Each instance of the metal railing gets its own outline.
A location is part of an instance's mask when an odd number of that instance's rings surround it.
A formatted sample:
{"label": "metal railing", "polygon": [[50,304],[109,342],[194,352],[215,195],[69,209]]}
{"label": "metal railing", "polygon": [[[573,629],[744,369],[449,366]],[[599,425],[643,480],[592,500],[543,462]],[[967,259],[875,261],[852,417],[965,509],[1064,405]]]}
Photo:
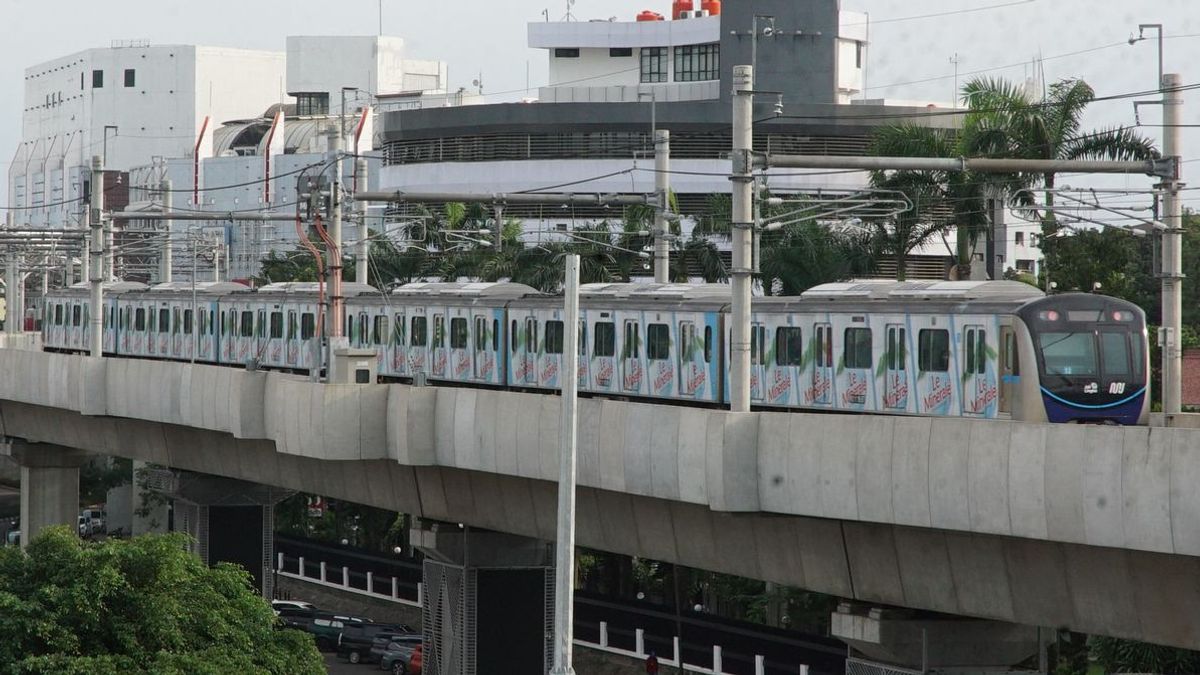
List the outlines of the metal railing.
{"label": "metal railing", "polygon": [[907,669],[892,665],[880,663],[853,658],[846,658],[846,675],[923,675],[922,670],[915,670]]}

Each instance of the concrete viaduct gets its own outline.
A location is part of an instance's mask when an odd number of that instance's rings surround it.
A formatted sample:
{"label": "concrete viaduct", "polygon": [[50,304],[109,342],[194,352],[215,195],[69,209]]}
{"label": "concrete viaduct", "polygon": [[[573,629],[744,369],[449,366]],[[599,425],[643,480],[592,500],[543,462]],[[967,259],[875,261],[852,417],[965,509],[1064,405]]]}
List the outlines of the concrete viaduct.
{"label": "concrete viaduct", "polygon": [[[1200,430],[1172,427],[1126,428],[944,419],[761,412],[743,413],[588,398],[580,402],[578,544],[749,577],[875,603],[1200,648]],[[74,504],[56,496],[78,450],[128,457],[178,468],[324,495],[435,519],[548,540],[555,534],[559,407],[557,396],[394,384],[328,385],[285,374],[166,362],[85,357],[0,348],[0,432],[24,470],[29,520],[74,522]]]}

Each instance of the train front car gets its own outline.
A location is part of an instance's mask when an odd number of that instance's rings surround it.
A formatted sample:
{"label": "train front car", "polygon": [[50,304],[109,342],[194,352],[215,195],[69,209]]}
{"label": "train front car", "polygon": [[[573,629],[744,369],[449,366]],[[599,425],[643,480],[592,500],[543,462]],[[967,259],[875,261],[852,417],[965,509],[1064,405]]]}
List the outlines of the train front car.
{"label": "train front car", "polygon": [[1045,297],[1022,306],[1017,313],[1028,328],[1036,356],[1040,392],[1049,422],[1105,423],[1128,425],[1146,424],[1149,407],[1149,365],[1145,313],[1133,303],[1102,295],[1073,293]]}

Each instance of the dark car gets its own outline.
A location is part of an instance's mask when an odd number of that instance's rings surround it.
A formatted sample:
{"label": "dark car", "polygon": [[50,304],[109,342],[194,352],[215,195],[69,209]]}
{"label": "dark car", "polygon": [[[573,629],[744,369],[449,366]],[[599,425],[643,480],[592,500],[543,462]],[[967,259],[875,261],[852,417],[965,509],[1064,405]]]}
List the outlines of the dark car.
{"label": "dark car", "polygon": [[372,662],[380,663],[382,668],[386,670],[388,666],[384,665],[385,661],[389,663],[396,654],[401,652],[406,654],[414,648],[422,644],[422,635],[418,633],[408,633],[408,634],[389,636],[380,636],[376,638],[371,648],[370,653]]}
{"label": "dark car", "polygon": [[378,661],[378,655],[372,655],[372,648],[378,639],[384,643],[395,637],[412,634],[413,630],[409,626],[402,624],[365,623],[361,624],[352,624],[348,623],[343,628],[337,643],[337,655],[354,664],[362,662],[372,663]]}
{"label": "dark car", "polygon": [[340,634],[347,625],[369,624],[373,622],[368,618],[334,614],[317,610],[308,610],[300,608],[287,608],[279,610],[279,620],[287,627],[303,630],[313,635],[318,649],[322,651],[332,651],[336,648]]}

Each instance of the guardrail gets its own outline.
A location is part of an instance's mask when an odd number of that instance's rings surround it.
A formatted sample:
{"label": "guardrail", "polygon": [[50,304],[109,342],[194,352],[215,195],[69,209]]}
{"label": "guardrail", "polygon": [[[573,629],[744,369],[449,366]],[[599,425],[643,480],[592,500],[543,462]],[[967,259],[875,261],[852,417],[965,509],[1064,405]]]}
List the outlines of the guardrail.
{"label": "guardrail", "polygon": [[[608,626],[606,621],[600,621],[599,626],[599,643],[594,643],[586,640],[576,639],[572,641],[575,645],[613,654],[641,660],[646,659],[650,653],[646,650],[645,630],[638,628],[635,632],[635,649],[629,650],[613,646],[609,642]],[[712,668],[682,662],[680,638],[676,636],[672,638],[672,658],[658,657],[659,665],[678,668],[688,673],[695,673],[703,675],[728,675],[723,669],[723,651],[720,645],[712,645]],[[755,675],[766,675],[766,658],[761,655],[754,655]],[[801,664],[798,668],[799,675],[809,675],[809,667]]]}
{"label": "guardrail", "polygon": [[[288,559],[283,552],[277,554],[276,574],[282,577],[294,579],[320,585],[342,591],[418,608],[423,606],[423,585],[419,582],[415,583],[415,597],[405,597],[400,591],[414,585],[395,576],[385,577],[388,581],[384,582],[383,588],[385,592],[380,592],[378,582],[371,570],[364,573],[354,572],[347,566],[330,568],[325,561],[319,561],[315,565],[302,556],[298,557],[295,571],[289,571],[286,564]],[[352,583],[352,579],[365,579],[365,585],[360,588]],[[318,572],[316,577],[309,575],[313,571]]]}

